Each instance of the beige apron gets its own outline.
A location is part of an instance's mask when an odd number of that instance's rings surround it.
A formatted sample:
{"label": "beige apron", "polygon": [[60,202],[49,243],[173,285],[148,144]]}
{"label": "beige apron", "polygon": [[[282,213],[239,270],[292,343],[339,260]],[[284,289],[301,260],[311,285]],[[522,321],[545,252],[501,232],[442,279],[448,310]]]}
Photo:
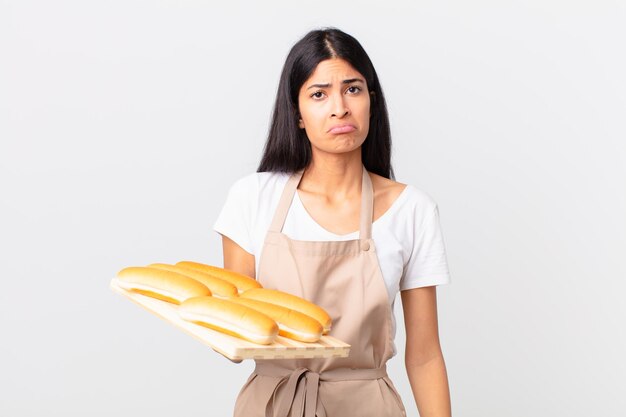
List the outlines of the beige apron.
{"label": "beige apron", "polygon": [[333,319],[330,335],[351,345],[349,357],[345,358],[286,359],[257,360],[255,369],[240,391],[236,401],[234,417],[369,417],[394,417],[407,416],[402,401],[386,371],[386,362],[392,356],[391,310],[385,285],[371,234],[373,206],[373,191],[370,177],[363,166],[359,239],[347,241],[310,241],[292,240],[281,232],[288,211],[304,170],[294,173],[286,184],[262,249],[257,279],[264,288],[276,289],[300,296],[324,308]]}

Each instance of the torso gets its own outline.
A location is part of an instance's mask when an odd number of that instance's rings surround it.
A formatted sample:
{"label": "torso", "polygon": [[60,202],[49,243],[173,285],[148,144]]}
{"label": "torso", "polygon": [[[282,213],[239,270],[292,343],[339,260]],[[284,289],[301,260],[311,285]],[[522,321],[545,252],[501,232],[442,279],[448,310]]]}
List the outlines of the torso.
{"label": "torso", "polygon": [[[311,217],[322,227],[333,234],[344,235],[359,230],[360,196],[355,196],[349,200],[333,203],[328,201],[322,196],[300,189],[297,191],[302,203]],[[396,199],[403,191],[406,185],[386,178],[370,172],[374,194],[373,221],[375,221],[385,213],[392,205]]]}

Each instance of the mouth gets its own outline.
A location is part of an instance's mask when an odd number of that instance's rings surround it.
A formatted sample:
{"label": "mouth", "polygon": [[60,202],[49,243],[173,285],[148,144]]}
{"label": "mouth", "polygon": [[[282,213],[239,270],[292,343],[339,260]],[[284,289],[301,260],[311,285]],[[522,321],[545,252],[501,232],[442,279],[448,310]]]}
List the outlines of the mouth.
{"label": "mouth", "polygon": [[355,131],[356,129],[357,128],[353,125],[349,124],[341,124],[343,125],[338,125],[331,127],[328,131],[328,133],[335,134],[349,133]]}

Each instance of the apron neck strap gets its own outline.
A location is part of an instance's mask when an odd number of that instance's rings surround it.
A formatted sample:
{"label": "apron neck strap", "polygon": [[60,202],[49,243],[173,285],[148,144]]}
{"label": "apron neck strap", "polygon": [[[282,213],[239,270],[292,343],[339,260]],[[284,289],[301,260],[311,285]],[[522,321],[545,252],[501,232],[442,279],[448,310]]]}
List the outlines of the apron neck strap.
{"label": "apron neck strap", "polygon": [[[366,240],[371,238],[371,231],[373,216],[373,188],[370,177],[364,166],[363,167],[360,216],[360,223],[359,240]],[[271,224],[269,231],[276,232],[281,232],[290,206],[304,172],[303,169],[292,174],[286,184],[280,199]]]}

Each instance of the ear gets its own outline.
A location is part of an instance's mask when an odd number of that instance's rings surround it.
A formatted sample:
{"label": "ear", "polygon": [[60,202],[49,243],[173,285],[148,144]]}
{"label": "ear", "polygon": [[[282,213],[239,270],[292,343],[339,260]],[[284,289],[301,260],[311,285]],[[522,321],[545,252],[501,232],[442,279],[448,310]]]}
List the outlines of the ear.
{"label": "ear", "polygon": [[298,126],[301,130],[302,129],[304,128],[304,124],[300,113],[297,109],[295,114],[297,119],[298,119]]}

